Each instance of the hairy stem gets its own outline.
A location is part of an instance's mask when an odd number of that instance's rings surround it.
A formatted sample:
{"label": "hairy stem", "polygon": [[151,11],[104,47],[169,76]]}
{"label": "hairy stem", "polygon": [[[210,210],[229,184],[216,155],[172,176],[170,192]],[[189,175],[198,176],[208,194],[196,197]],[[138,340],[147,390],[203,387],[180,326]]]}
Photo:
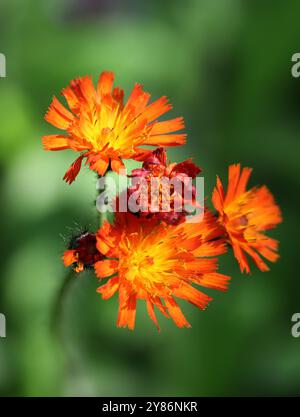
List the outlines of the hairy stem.
{"label": "hairy stem", "polygon": [[56,297],[52,312],[51,321],[51,328],[54,333],[56,333],[59,338],[61,337],[62,318],[63,314],[63,308],[65,303],[66,297],[73,283],[77,277],[76,278],[76,274],[71,267],[67,272],[64,278],[61,286]]}
{"label": "hairy stem", "polygon": [[[62,322],[64,306],[67,295],[71,288],[75,280],[78,279],[78,274],[74,271],[71,266],[67,271],[63,280],[60,288],[56,296],[50,320],[51,320],[51,329],[60,339],[62,335],[61,329],[62,327]],[[99,227],[101,227],[104,221],[106,220],[107,216],[106,212],[98,212]],[[98,190],[98,195],[100,194],[101,190]]]}

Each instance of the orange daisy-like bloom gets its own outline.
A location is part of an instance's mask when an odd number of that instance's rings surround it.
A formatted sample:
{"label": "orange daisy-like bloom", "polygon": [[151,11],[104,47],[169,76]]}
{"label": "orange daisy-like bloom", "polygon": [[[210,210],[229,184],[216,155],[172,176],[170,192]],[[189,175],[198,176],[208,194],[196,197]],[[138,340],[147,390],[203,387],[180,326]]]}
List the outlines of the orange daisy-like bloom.
{"label": "orange daisy-like bloom", "polygon": [[218,176],[217,183],[213,192],[212,201],[216,209],[219,213],[219,222],[226,230],[228,239],[233,248],[234,254],[239,263],[241,271],[245,271],[249,273],[250,269],[246,255],[247,254],[252,258],[257,266],[262,271],[270,270],[261,256],[274,263],[280,257],[277,253],[278,247],[278,242],[274,239],[267,237],[263,232],[274,227],[282,221],[280,209],[276,204],[272,195],[266,186],[256,187],[246,190],[247,185],[252,169],[248,168],[241,169],[240,164],[229,166],[229,174],[227,191],[225,195],[224,188]]}
{"label": "orange daisy-like bloom", "polygon": [[70,111],[65,107],[54,97],[45,117],[46,121],[60,129],[65,130],[67,134],[60,134],[44,136],[42,140],[45,149],[55,151],[69,149],[83,153],[76,159],[65,174],[64,179],[70,184],[74,181],[80,170],[83,158],[86,158],[86,164],[100,175],[104,175],[110,164],[111,169],[117,172],[124,167],[122,160],[131,158],[142,161],[151,151],[140,147],[144,145],[163,146],[176,146],[184,144],[186,135],[173,133],[184,128],[184,122],[182,117],[160,122],[156,120],[172,108],[166,97],[162,97],[148,105],[150,94],[144,91],[140,83],[135,85],[126,103],[124,103],[124,91],[118,87],[113,88],[114,73],[110,72],[103,72],[99,78],[96,90],[91,78],[88,76],[72,80],[69,86],[62,90],[62,95],[66,98]]}
{"label": "orange daisy-like bloom", "polygon": [[148,314],[159,330],[159,326],[154,309],[155,305],[165,316],[172,318],[178,327],[191,327],[174,298],[181,298],[201,309],[205,309],[211,298],[207,295],[195,288],[192,284],[225,291],[230,277],[217,273],[217,260],[215,256],[226,252],[226,243],[219,237],[223,232],[221,228],[210,213],[207,211],[201,223],[182,223],[176,226],[159,223],[154,219],[138,219],[130,213],[118,213],[113,226],[106,221],[97,233],[97,249],[108,258],[98,262],[94,265],[97,276],[101,279],[111,277],[108,281],[96,290],[101,294],[103,299],[108,299],[119,291],[119,311],[117,323],[118,327],[127,327],[132,330],[135,324],[136,308],[137,299],[142,299],[146,302]]}

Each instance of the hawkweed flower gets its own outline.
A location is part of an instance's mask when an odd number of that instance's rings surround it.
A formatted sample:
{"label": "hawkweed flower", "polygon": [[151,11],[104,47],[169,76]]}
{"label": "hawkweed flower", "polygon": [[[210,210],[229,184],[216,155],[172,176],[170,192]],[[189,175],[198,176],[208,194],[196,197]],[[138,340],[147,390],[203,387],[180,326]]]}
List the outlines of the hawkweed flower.
{"label": "hawkweed flower", "polygon": [[212,201],[216,210],[219,212],[219,224],[223,226],[227,236],[227,238],[233,249],[234,254],[239,264],[241,271],[249,273],[250,269],[246,254],[250,256],[261,271],[267,271],[269,268],[262,258],[263,257],[269,261],[274,262],[278,259],[278,241],[265,235],[265,231],[273,228],[282,221],[280,209],[276,204],[272,195],[266,186],[256,187],[246,190],[247,185],[252,169],[250,168],[241,168],[240,164],[229,166],[229,170],[227,192],[225,193],[221,180],[217,176],[217,183],[212,196]]}
{"label": "hawkweed flower", "polygon": [[181,133],[174,133],[184,128],[184,122],[182,117],[160,122],[156,120],[172,108],[164,96],[148,105],[151,95],[143,90],[143,85],[136,83],[126,103],[124,103],[124,91],[118,87],[113,88],[114,74],[110,72],[103,72],[99,78],[96,90],[91,78],[87,76],[72,80],[68,86],[61,91],[67,102],[69,110],[54,97],[45,117],[46,121],[58,128],[65,131],[65,134],[57,134],[43,137],[42,142],[46,150],[56,151],[70,149],[81,153],[66,172],[64,179],[69,185],[74,181],[80,170],[84,157],[90,169],[103,176],[109,167],[116,172],[125,167],[121,159],[130,159],[143,160],[152,150],[140,148],[144,145],[161,146],[176,146],[184,144],[186,135]]}
{"label": "hawkweed flower", "polygon": [[72,266],[75,272],[80,272],[85,269],[92,268],[96,262],[103,259],[103,255],[97,250],[96,243],[96,235],[93,233],[85,232],[81,234],[72,238],[68,249],[64,253],[62,258],[63,262],[66,267]]}
{"label": "hawkweed flower", "polygon": [[119,296],[119,310],[117,322],[117,326],[133,329],[135,325],[136,307],[137,300],[141,299],[145,301],[149,315],[159,329],[154,307],[167,317],[171,317],[178,327],[191,327],[174,298],[180,298],[189,302],[203,311],[211,300],[209,296],[194,287],[193,284],[222,291],[227,289],[229,277],[216,272],[217,268],[217,256],[226,251],[226,245],[221,237],[223,230],[216,222],[214,216],[206,212],[203,220],[198,223],[184,223],[174,226],[159,222],[155,218],[149,219],[138,218],[130,213],[118,213],[113,224],[105,222],[97,234],[97,249],[108,258],[94,264],[96,274],[101,280],[110,276],[107,282],[96,290],[101,294],[103,299],[108,299],[118,292]]}
{"label": "hawkweed flower", "polygon": [[[197,201],[198,181],[193,181],[202,170],[189,159],[179,163],[168,163],[165,147],[184,145],[186,137],[185,133],[177,133],[185,129],[182,116],[159,122],[160,117],[173,108],[164,96],[149,104],[151,95],[144,91],[142,84],[136,84],[125,102],[123,89],[113,87],[114,73],[105,71],[100,76],[95,89],[90,76],[74,79],[62,91],[67,107],[54,97],[45,116],[46,121],[61,130],[60,134],[47,135],[42,138],[44,149],[53,151],[70,149],[80,154],[64,175],[64,180],[70,184],[76,179],[84,160],[91,170],[102,176],[110,169],[121,175],[126,172],[123,160],[134,159],[143,163],[141,167],[131,171],[131,185],[114,198],[115,217],[113,223],[104,222],[97,233],[81,232],[72,238],[62,257],[65,266],[73,268],[66,274],[54,311],[54,318],[58,317],[64,295],[74,274],[93,267],[101,283],[97,290],[103,299],[108,299],[117,293],[119,300],[117,326],[134,329],[135,325],[137,300],[144,300],[150,318],[160,330],[155,310],[172,319],[179,328],[190,326],[176,300],[185,300],[203,311],[212,299],[203,289],[207,288],[222,291],[226,291],[231,277],[218,273],[218,256],[224,254],[230,244],[242,272],[250,272],[247,255],[253,260],[260,270],[265,271],[269,269],[263,258],[274,263],[278,257],[278,242],[264,233],[282,221],[280,210],[268,188],[263,186],[246,189],[252,169],[241,168],[240,164],[230,166],[226,193],[219,176],[211,199],[218,214],[213,214],[204,207],[204,201]],[[187,205],[194,211],[192,223],[188,221]],[[158,147],[152,151],[149,146]]]}
{"label": "hawkweed flower", "polygon": [[[141,197],[139,197],[138,202],[141,207],[137,214],[148,218],[153,216],[170,224],[177,224],[185,220],[186,212],[185,207],[187,203],[192,206],[196,204],[196,191],[195,187],[191,182],[202,170],[193,163],[191,158],[180,163],[167,163],[167,155],[164,148],[158,148],[146,157],[141,168],[133,170],[131,176],[135,180],[132,186],[128,190],[128,198],[140,191]],[[144,200],[143,193],[147,194]]]}

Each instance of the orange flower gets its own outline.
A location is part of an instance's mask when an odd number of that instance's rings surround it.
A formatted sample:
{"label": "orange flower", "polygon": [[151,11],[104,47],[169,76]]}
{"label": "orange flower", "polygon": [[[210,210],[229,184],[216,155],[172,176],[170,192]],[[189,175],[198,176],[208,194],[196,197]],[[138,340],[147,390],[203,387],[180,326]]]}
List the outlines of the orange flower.
{"label": "orange flower", "polygon": [[69,149],[83,153],[76,159],[65,174],[64,179],[70,184],[74,181],[80,170],[83,158],[87,158],[85,163],[100,175],[104,175],[110,164],[111,169],[117,172],[124,167],[122,159],[132,158],[138,160],[142,160],[152,151],[139,147],[144,145],[163,146],[177,146],[185,143],[186,134],[175,134],[173,133],[184,128],[184,123],[182,117],[160,122],[156,120],[172,108],[166,97],[162,97],[149,105],[150,94],[143,91],[142,85],[136,83],[125,105],[124,103],[124,91],[118,87],[113,88],[114,73],[110,72],[103,72],[99,78],[96,91],[91,78],[87,76],[73,80],[62,92],[71,110],[67,109],[54,97],[45,117],[46,121],[60,129],[65,130],[66,134],[44,136],[42,140],[45,149],[53,151]]}
{"label": "orange flower", "polygon": [[214,206],[219,213],[219,222],[225,229],[227,233],[228,239],[233,248],[234,254],[239,263],[241,271],[251,272],[245,253],[250,256],[261,271],[270,270],[261,257],[262,256],[268,260],[274,262],[278,259],[279,255],[277,254],[278,242],[274,239],[267,237],[263,232],[274,227],[282,221],[280,209],[276,204],[272,195],[266,186],[256,187],[246,191],[247,184],[252,170],[251,168],[244,168],[241,170],[240,164],[229,166],[229,174],[227,192],[225,196],[224,188],[218,176],[217,179],[217,184],[213,192],[212,199]]}
{"label": "orange flower", "polygon": [[[169,224],[177,224],[184,221],[187,214],[185,206],[187,204],[198,206],[196,199],[196,189],[191,180],[195,178],[202,170],[193,163],[191,158],[179,163],[171,163],[167,164],[167,155],[164,148],[157,148],[144,160],[142,168],[134,169],[131,174],[134,179],[132,186],[128,190],[128,198],[134,193],[140,192],[148,195],[147,198],[138,214],[145,217],[155,217]],[[143,184],[139,182],[139,178],[143,179],[146,183],[146,192]],[[176,203],[181,209],[181,211],[176,211]],[[173,180],[172,187],[168,182]],[[144,202],[139,197],[139,203]],[[162,179],[168,180],[164,183]],[[174,185],[177,184],[177,190]],[[152,182],[155,178],[157,181]]]}
{"label": "orange flower", "polygon": [[97,233],[97,244],[98,250],[109,258],[98,262],[94,265],[97,276],[101,279],[111,277],[108,281],[96,290],[101,294],[103,299],[108,299],[119,291],[119,311],[117,323],[119,327],[128,327],[133,330],[135,323],[137,298],[145,300],[149,316],[159,328],[154,309],[154,305],[166,316],[172,318],[178,327],[190,327],[174,297],[183,299],[201,309],[205,309],[211,298],[190,284],[195,284],[205,287],[220,290],[227,290],[229,277],[216,272],[217,268],[217,260],[215,256],[226,252],[225,242],[219,238],[223,232],[211,214],[207,212],[202,222],[196,223],[182,223],[175,226],[159,223],[153,219],[147,220],[137,218],[130,213],[118,213],[113,226],[106,221]]}
{"label": "orange flower", "polygon": [[65,251],[62,257],[63,262],[66,267],[72,266],[75,272],[79,273],[85,269],[92,268],[97,261],[103,259],[103,255],[97,250],[96,245],[96,236],[94,233],[84,232],[78,236],[74,236],[71,240],[68,250]]}

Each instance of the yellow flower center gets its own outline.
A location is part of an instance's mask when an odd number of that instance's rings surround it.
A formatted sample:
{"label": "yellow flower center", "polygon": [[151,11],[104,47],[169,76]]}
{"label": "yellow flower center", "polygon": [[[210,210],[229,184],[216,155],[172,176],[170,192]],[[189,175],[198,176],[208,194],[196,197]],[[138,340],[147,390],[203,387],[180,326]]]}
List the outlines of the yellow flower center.
{"label": "yellow flower center", "polygon": [[125,120],[124,116],[117,106],[114,110],[103,104],[102,106],[86,114],[82,115],[80,127],[82,136],[92,145],[95,152],[102,152],[104,155],[111,156],[111,152],[115,152],[116,156],[123,155],[127,152],[129,157],[133,150],[133,146],[139,144],[139,139],[145,137],[143,130],[141,130],[140,135],[136,132],[134,139],[128,137],[130,131],[136,124],[136,117],[126,121]]}
{"label": "yellow flower center", "polygon": [[149,240],[155,239],[154,235],[149,237],[130,246],[124,245],[120,258],[120,265],[119,272],[120,277],[129,281],[137,289],[143,288],[148,291],[155,291],[155,286],[168,286],[170,277],[175,276],[174,269],[174,260],[170,258],[170,253],[173,249],[167,247],[166,242],[158,242],[155,244]]}

